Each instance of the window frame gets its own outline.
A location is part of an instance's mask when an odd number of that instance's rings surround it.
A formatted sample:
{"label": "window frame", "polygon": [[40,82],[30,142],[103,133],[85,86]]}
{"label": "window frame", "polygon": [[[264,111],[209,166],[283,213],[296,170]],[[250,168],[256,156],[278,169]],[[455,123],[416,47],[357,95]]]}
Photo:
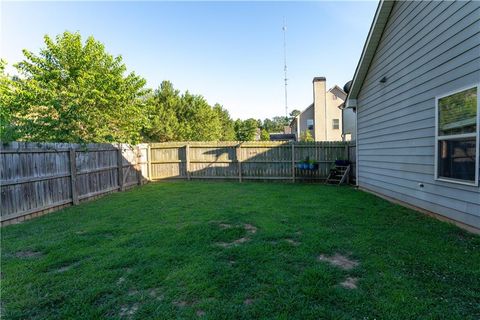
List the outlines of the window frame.
{"label": "window frame", "polygon": [[[313,131],[315,126],[315,122],[314,119],[306,119],[306,126],[307,130],[311,130]],[[311,125],[309,125],[309,123],[311,120]]]}
{"label": "window frame", "polygon": [[[334,119],[332,119],[332,130],[339,130],[340,128],[340,119],[336,118]],[[335,119],[338,122],[336,123],[335,124]],[[338,127],[335,127],[336,126]]]}
{"label": "window frame", "polygon": [[[434,180],[439,181],[472,186],[479,186],[480,154],[479,156],[480,150],[480,83],[475,83],[446,93],[435,97],[435,148],[434,171]],[[438,103],[440,99],[468,90],[476,87],[477,91],[477,99],[476,122],[476,132],[464,134],[450,135],[439,136],[439,110]],[[465,138],[471,138],[476,137],[475,172],[475,181],[471,182],[466,180],[444,177],[439,177],[438,172],[439,141],[447,140],[448,141]]]}

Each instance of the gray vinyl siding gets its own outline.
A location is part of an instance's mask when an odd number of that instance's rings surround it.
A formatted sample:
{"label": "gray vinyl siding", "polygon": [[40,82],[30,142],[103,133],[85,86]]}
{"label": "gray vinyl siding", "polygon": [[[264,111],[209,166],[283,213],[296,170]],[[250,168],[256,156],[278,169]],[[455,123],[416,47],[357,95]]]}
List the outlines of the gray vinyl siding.
{"label": "gray vinyl siding", "polygon": [[[357,99],[359,183],[362,187],[473,226],[480,228],[480,188],[434,180],[435,144],[435,97],[480,82],[480,2],[459,2],[396,2],[393,8]],[[384,76],[388,80],[384,83],[379,82]],[[424,187],[420,188],[419,183],[423,183]]]}

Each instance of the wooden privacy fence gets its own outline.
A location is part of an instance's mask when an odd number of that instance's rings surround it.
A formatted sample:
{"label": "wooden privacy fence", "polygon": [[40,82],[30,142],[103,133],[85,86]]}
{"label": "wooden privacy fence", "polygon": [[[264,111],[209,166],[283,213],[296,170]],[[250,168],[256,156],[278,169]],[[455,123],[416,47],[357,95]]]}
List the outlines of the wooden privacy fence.
{"label": "wooden privacy fence", "polygon": [[[123,144],[91,144],[83,145],[63,143],[27,143],[13,142],[0,146],[0,165],[1,205],[0,220],[2,224],[20,221],[114,191],[122,191],[134,185],[141,184],[148,180],[157,180],[177,178],[184,179],[217,179],[254,180],[321,181],[326,178],[335,159],[347,159],[355,163],[355,148],[349,142],[326,142],[304,143],[276,142],[183,142],[142,144],[135,146]],[[296,169],[296,165],[308,158],[318,163],[318,170],[313,171]],[[354,178],[355,164],[352,171]]]}
{"label": "wooden privacy fence", "polygon": [[[308,143],[286,142],[220,142],[216,143],[196,142],[177,142],[173,143],[152,143],[148,145],[148,180],[174,179],[172,178],[189,179],[235,179],[240,181],[245,180],[287,180],[291,181],[304,180],[325,180],[331,167],[337,159],[347,159],[354,161],[351,156],[356,153],[351,151],[350,142],[322,142]],[[313,171],[296,169],[296,165],[308,158],[318,163],[318,170]]]}
{"label": "wooden privacy fence", "polygon": [[134,185],[143,184],[142,168],[146,173],[146,145],[131,146],[124,144],[119,145],[105,144],[91,144],[83,145],[63,143],[27,143],[14,142],[3,145],[0,150],[1,220],[3,225],[7,220],[13,222],[54,210],[70,204],[77,204],[81,201],[117,190],[122,191]]}

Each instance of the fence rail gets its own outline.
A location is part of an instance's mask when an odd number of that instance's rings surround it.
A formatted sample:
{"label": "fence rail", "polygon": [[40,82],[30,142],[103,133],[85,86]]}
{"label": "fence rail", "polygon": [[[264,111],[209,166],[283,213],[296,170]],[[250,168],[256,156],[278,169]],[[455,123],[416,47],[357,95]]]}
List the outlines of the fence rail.
{"label": "fence rail", "polygon": [[[241,181],[250,180],[321,181],[326,178],[335,159],[347,159],[355,164],[355,147],[351,143],[339,142],[294,143],[286,142],[175,142],[142,144],[135,146],[123,144],[93,144],[83,145],[63,143],[29,143],[13,142],[0,147],[1,223],[5,224],[29,218],[114,191],[122,191],[134,185],[141,184],[148,180],[155,181],[165,179],[228,179]],[[297,164],[308,158],[318,163],[318,170],[313,171],[296,169]],[[356,175],[354,164],[351,179]]]}

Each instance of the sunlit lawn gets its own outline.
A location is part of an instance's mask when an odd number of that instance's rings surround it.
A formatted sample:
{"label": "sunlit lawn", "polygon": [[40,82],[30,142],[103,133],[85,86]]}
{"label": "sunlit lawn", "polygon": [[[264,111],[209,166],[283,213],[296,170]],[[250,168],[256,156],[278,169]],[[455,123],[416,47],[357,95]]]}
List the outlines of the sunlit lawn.
{"label": "sunlit lawn", "polygon": [[257,319],[480,319],[480,237],[352,188],[312,184],[197,182],[167,182],[147,185],[124,193],[118,193],[17,225],[2,228],[1,294],[3,319],[123,318],[128,319]]}

